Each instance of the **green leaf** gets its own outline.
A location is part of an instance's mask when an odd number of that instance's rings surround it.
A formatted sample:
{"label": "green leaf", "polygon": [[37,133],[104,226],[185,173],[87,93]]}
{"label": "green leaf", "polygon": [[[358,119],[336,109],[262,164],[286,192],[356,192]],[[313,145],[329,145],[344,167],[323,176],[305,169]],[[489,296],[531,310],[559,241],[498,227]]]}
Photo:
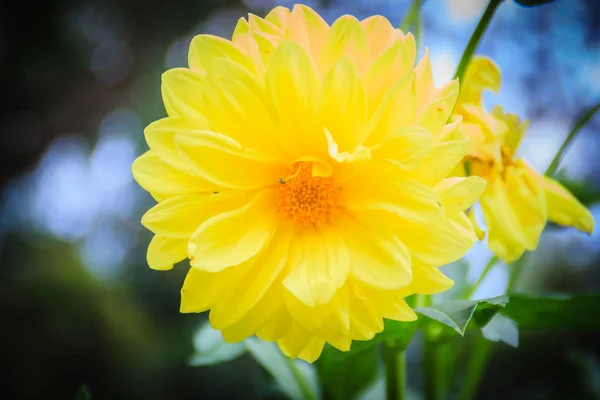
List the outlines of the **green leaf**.
{"label": "green leaf", "polygon": [[481,330],[484,337],[489,340],[495,342],[501,341],[513,347],[518,347],[519,339],[519,334],[516,322],[505,316],[498,313],[490,320],[488,324],[484,326]]}
{"label": "green leaf", "polygon": [[312,400],[320,398],[317,373],[312,365],[300,360],[291,360],[280,351],[276,344],[264,341],[253,337],[248,339],[244,342],[247,350],[264,369],[267,370],[274,379],[283,393],[293,399],[301,399]]}
{"label": "green leaf", "polygon": [[407,348],[419,325],[418,321],[412,322],[402,322],[384,319],[384,330],[381,332],[375,335],[373,339],[366,341],[354,341],[352,342],[350,351],[344,352],[327,345],[324,350],[323,355],[330,359],[343,360],[363,351],[370,349],[379,343],[392,340],[396,341],[399,346],[403,348]]}
{"label": "green leaf", "polygon": [[336,356],[335,352],[324,352],[318,362],[319,371],[322,384],[330,399],[337,400],[354,399],[365,389],[371,384],[378,374],[378,368],[379,350],[377,346],[371,346],[358,352],[351,352],[345,357],[341,358]]}
{"label": "green leaf", "polygon": [[532,7],[539,6],[553,2],[555,0],[515,0],[515,2],[523,6],[528,7]]}
{"label": "green leaf", "polygon": [[442,302],[428,307],[417,308],[415,311],[428,318],[449,327],[462,336],[463,336],[472,319],[477,326],[484,327],[501,308],[505,307],[508,301],[508,297],[504,296],[498,297],[472,301],[462,300],[458,300]]}
{"label": "green leaf", "polygon": [[[406,349],[410,343],[419,325],[418,321],[410,322],[403,322],[391,320],[384,320],[384,330],[375,336],[373,340],[375,343],[385,341],[394,341],[397,346],[403,349]],[[354,342],[362,344],[366,342]]]}
{"label": "green leaf", "polygon": [[600,320],[596,313],[600,306],[600,294],[588,295],[552,295],[540,296],[520,294],[510,295],[510,301],[503,311],[504,315],[516,321],[521,331],[525,329],[558,329],[596,330],[600,329]]}
{"label": "green leaf", "polygon": [[92,396],[90,391],[88,387],[84,384],[82,384],[79,388],[74,398],[74,400],[91,400]]}
{"label": "green leaf", "polygon": [[246,351],[243,343],[237,343],[231,344],[224,341],[220,332],[212,328],[209,323],[204,323],[197,331],[194,335],[193,341],[195,352],[188,361],[189,365],[196,366],[203,366],[217,364],[235,359]]}

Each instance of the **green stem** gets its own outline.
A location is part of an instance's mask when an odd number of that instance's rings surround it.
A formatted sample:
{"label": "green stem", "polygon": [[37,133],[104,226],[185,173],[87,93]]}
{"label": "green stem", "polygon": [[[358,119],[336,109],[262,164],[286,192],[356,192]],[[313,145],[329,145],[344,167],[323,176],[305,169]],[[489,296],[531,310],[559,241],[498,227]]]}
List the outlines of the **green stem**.
{"label": "green stem", "polygon": [[[424,397],[427,400],[436,400],[440,398],[440,390],[438,354],[438,343],[436,343],[436,336],[433,330],[435,327],[431,325],[427,325],[424,329],[423,356]],[[432,301],[432,295],[419,295],[420,302],[419,307],[427,307],[431,305]]]}
{"label": "green stem", "polygon": [[[469,359],[465,376],[465,380],[462,386],[459,400],[471,400],[476,393],[480,379],[487,363],[493,344],[482,337],[478,336],[475,339],[475,343],[473,351]],[[528,253],[524,253],[511,267],[511,271],[506,291],[507,295],[511,293],[518,282],[522,272],[524,263]],[[470,289],[468,299],[472,295],[475,290],[483,280],[486,275],[499,260],[497,256],[493,256],[486,266],[482,274],[474,285]]]}
{"label": "green stem", "polygon": [[283,358],[287,364],[299,387],[304,399],[309,400],[317,400],[317,398],[299,370],[292,360],[288,357],[284,355]]}
{"label": "green stem", "polygon": [[[425,0],[413,0],[412,5],[400,25],[400,29],[405,33],[408,32],[418,19],[421,7]],[[415,31],[415,37],[417,34]]]}
{"label": "green stem", "polygon": [[471,400],[476,394],[480,379],[485,369],[492,348],[493,342],[488,341],[484,338],[479,336],[475,338],[474,347],[469,360],[465,376],[458,399],[461,400]]}
{"label": "green stem", "polygon": [[525,253],[512,265],[512,269],[510,274],[509,281],[507,286],[506,293],[508,295],[512,293],[515,287],[518,282],[523,271],[523,267],[527,258],[529,253]]}
{"label": "green stem", "polygon": [[435,340],[433,333],[430,326],[424,328],[424,347],[423,351],[424,373],[424,400],[438,400],[440,397],[440,384],[439,380],[440,376],[438,372],[438,345]]}
{"label": "green stem", "polygon": [[600,103],[599,103],[589,109],[576,121],[572,129],[563,143],[556,154],[545,173],[545,175],[550,177],[554,175],[558,168],[564,154],[572,141],[580,130],[592,117],[600,108]]}
{"label": "green stem", "polygon": [[405,350],[396,343],[394,342],[385,342],[383,345],[386,377],[386,400],[406,400],[406,388],[407,384],[406,375],[406,365]]}
{"label": "green stem", "polygon": [[472,56],[476,50],[496,10],[503,0],[490,0],[486,9],[474,31],[463,53],[456,71],[454,77],[459,79],[459,84],[462,84],[464,74],[470,62]]}
{"label": "green stem", "polygon": [[469,289],[466,294],[466,299],[470,299],[476,290],[480,285],[488,274],[496,264],[500,261],[498,257],[495,254],[494,256],[490,258],[483,271],[476,281]]}

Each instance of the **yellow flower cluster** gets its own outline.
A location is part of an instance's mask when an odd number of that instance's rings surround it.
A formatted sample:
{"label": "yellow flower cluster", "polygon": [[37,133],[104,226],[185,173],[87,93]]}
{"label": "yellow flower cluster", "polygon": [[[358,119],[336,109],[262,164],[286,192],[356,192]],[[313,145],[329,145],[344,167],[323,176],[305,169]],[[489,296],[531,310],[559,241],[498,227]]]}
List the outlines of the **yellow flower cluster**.
{"label": "yellow flower cluster", "polygon": [[[454,284],[437,269],[464,256],[481,232],[464,213],[480,196],[491,250],[505,261],[514,261],[526,250],[534,250],[547,220],[591,232],[594,224],[589,211],[558,183],[535,172],[521,159],[513,157],[528,125],[497,107],[490,113],[482,106],[483,89],[499,90],[500,71],[488,58],[473,59],[461,91],[456,80],[435,88],[428,53],[415,65],[415,39],[395,28],[380,15],[360,21],[345,14],[330,26],[309,7],[298,5],[291,10],[278,6],[263,19],[253,15],[239,20],[231,40],[200,34],[190,43],[189,68],[176,68],[163,73],[162,96],[168,116],[149,125],[144,132],[150,150],[133,162],[133,176],[158,202],[141,220],[155,235],[148,248],[147,261],[152,269],[167,270],[186,258],[191,265],[181,292],[181,312],[209,312],[210,324],[232,343],[254,335],[277,343],[285,354],[313,362],[327,343],[346,352],[354,340],[369,340],[383,329],[383,319],[410,321],[417,317],[403,299],[412,294],[434,294],[448,289]],[[464,160],[470,167],[470,177],[456,176]]]}
{"label": "yellow flower cluster", "polygon": [[150,150],[133,163],[133,176],[158,202],[141,220],[155,235],[148,248],[149,267],[165,271],[188,257],[191,267],[182,289],[181,312],[210,312],[210,322],[229,341],[239,341],[253,335],[277,343],[285,354],[311,361],[318,358],[325,343],[346,351],[354,340],[368,340],[383,329],[383,318],[408,322],[417,318],[403,298],[414,293],[430,294],[446,290],[453,284],[437,268],[461,258],[477,239],[465,212],[485,189],[485,180],[478,177],[448,177],[466,156],[469,144],[461,128],[460,118],[448,123],[458,95],[457,80],[435,88],[428,54],[415,66],[415,39],[395,28],[383,17],[376,16],[360,21],[346,14],[330,26],[309,7],[295,6],[292,11],[278,6],[263,19],[253,15],[239,20],[231,40],[201,34],[190,43],[189,68],[175,68],[164,73],[162,93],[168,117],[150,124],[144,132]]}
{"label": "yellow flower cluster", "polygon": [[476,57],[471,62],[465,76],[460,95],[455,108],[455,118],[462,118],[463,126],[471,144],[466,162],[471,174],[485,178],[488,184],[486,189],[480,200],[488,236],[489,249],[506,262],[512,262],[518,259],[526,250],[531,251],[536,249],[541,234],[548,220],[564,226],[572,226],[582,231],[592,233],[594,226],[594,220],[589,210],[578,201],[572,194],[555,180],[541,175],[532,169],[523,158],[514,157],[528,126],[528,121],[521,122],[516,115],[504,113],[501,107],[497,106],[489,113],[483,106],[482,101],[483,90],[488,89],[496,92],[500,89],[501,75],[499,68],[489,59],[484,57]]}

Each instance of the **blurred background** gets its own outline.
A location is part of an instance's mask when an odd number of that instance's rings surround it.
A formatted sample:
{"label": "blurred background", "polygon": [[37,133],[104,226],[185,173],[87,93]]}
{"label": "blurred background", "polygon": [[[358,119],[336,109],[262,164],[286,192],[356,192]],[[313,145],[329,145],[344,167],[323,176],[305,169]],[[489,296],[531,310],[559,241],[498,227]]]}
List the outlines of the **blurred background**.
{"label": "blurred background", "polygon": [[[3,371],[0,377],[0,398],[72,399],[84,384],[95,399],[285,398],[269,385],[268,376],[248,354],[218,366],[194,367],[187,364],[194,350],[193,335],[206,316],[178,314],[179,292],[187,267],[182,264],[167,274],[148,269],[144,255],[151,236],[139,223],[142,213],[154,204],[152,198],[134,183],[129,169],[134,158],[146,150],[142,128],[165,115],[160,96],[160,74],[167,69],[186,65],[188,42],[197,33],[209,33],[229,38],[238,18],[250,12],[263,16],[275,5],[293,6],[293,2],[269,0],[91,1],[49,0],[35,4],[22,1],[0,2],[0,70],[4,100],[0,115],[0,349]],[[543,7],[523,8],[508,0],[501,6],[480,47],[480,52],[493,58],[502,68],[504,80],[500,94],[486,94],[486,105],[502,104],[506,109],[532,121],[521,152],[538,170],[544,170],[579,114],[600,99],[600,3],[596,0],[559,0]],[[600,345],[597,333],[566,330],[561,332],[525,334],[518,350],[498,344],[478,396],[487,399],[521,398],[526,399],[600,398]],[[587,235],[549,225],[538,250],[529,260],[519,291],[592,293],[600,291],[600,234]],[[422,43],[429,47],[438,84],[450,78],[485,5],[485,0],[428,0],[424,2]],[[566,156],[559,176],[591,209],[600,222],[600,113],[582,131]],[[330,24],[341,14],[352,14],[360,19],[379,13],[398,26],[410,4],[408,0],[307,0]],[[506,268],[495,268],[475,297],[503,294],[507,277]],[[483,243],[468,254],[474,280],[488,254]],[[418,399],[419,369],[409,358],[409,381]]]}

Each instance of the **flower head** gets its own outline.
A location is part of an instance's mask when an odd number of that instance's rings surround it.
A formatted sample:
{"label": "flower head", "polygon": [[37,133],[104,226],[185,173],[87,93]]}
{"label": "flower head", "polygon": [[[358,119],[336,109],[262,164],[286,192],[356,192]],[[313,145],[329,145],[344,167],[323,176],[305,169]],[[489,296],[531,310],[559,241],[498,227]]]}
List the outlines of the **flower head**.
{"label": "flower head", "polygon": [[446,123],[459,93],[456,80],[435,89],[428,55],[415,66],[415,40],[394,28],[380,15],[360,21],[346,14],[330,26],[309,7],[295,6],[292,11],[278,6],[263,19],[254,15],[239,20],[231,41],[203,34],[192,39],[188,68],[173,69],[163,74],[163,98],[169,117],[152,123],[144,131],[150,150],[133,163],[134,178],[159,201],[141,220],[155,235],[147,250],[150,268],[166,270],[187,257],[192,264],[182,289],[181,312],[210,312],[210,322],[229,341],[239,341],[255,334],[266,340],[276,341],[287,355],[315,361],[326,342],[342,350],[348,350],[352,340],[368,340],[383,329],[383,317],[407,322],[417,317],[403,299],[412,293],[435,293],[448,289],[454,283],[436,269],[460,258],[477,239],[464,212],[485,188],[485,181],[478,177],[446,178],[466,154],[468,144],[458,122]]}
{"label": "flower head", "polygon": [[541,175],[532,169],[523,158],[518,158],[515,154],[528,126],[528,121],[521,122],[518,116],[505,112],[497,105],[490,114],[482,105],[482,93],[484,89],[499,91],[501,79],[500,69],[490,60],[479,56],[472,60],[466,75],[462,91],[455,108],[456,115],[463,118],[464,128],[471,140],[471,147],[466,160],[469,164],[471,174],[485,178],[488,182],[487,188],[480,200],[488,235],[488,243],[491,250],[506,262],[512,262],[519,258],[525,250],[535,250],[547,220],[566,226],[572,226],[590,234],[595,226],[591,213],[566,189],[553,179]]}

